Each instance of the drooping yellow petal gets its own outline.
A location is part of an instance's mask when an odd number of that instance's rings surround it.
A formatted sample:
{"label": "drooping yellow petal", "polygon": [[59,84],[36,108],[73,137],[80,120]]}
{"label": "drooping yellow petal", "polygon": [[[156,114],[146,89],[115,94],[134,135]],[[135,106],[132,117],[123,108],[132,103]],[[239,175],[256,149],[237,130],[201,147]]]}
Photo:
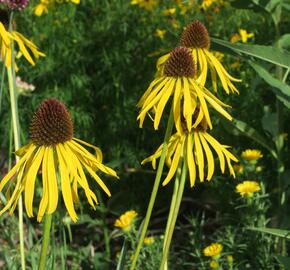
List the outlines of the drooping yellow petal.
{"label": "drooping yellow petal", "polygon": [[28,151],[27,152],[15,165],[5,176],[2,180],[0,184],[0,192],[1,192],[3,188],[11,178],[12,178],[19,168],[21,168],[24,163],[28,160],[34,151],[36,147],[37,146],[31,145]]}
{"label": "drooping yellow petal", "polygon": [[214,138],[207,133],[205,132],[203,132],[202,135],[209,143],[214,149],[218,156],[220,163],[221,172],[224,173],[225,169],[225,160],[221,146]]}
{"label": "drooping yellow petal", "polygon": [[198,133],[199,137],[199,138],[205,152],[207,158],[208,170],[207,176],[207,180],[211,180],[212,177],[214,173],[214,168],[215,168],[213,155],[209,146],[208,145],[207,141],[205,139],[202,134],[204,133],[200,132]]}
{"label": "drooping yellow petal", "polygon": [[186,124],[187,124],[188,131],[190,131],[192,126],[192,118],[193,110],[192,101],[190,93],[188,80],[187,78],[183,78],[183,85],[184,97],[184,101],[183,114],[186,120]]}
{"label": "drooping yellow petal", "polygon": [[194,132],[194,139],[195,151],[196,157],[199,173],[199,177],[201,182],[205,181],[204,180],[204,157],[200,140],[197,132]]}
{"label": "drooping yellow petal", "polygon": [[28,217],[33,217],[33,200],[35,188],[35,180],[36,176],[41,164],[44,155],[45,147],[39,147],[29,168],[27,172],[26,180],[25,185],[25,196],[24,201],[26,210]]}
{"label": "drooping yellow petal", "polygon": [[54,157],[54,150],[52,147],[48,147],[47,152],[47,164],[48,184],[49,198],[47,212],[48,214],[52,214],[56,209],[58,204],[58,187],[56,173]]}
{"label": "drooping yellow petal", "polygon": [[171,165],[167,176],[163,182],[162,184],[163,186],[167,185],[174,175],[177,169],[179,162],[179,161],[181,157],[183,143],[184,142],[180,141],[176,148],[176,149],[173,160]]}
{"label": "drooping yellow petal", "polygon": [[181,106],[181,80],[177,80],[175,87],[173,102],[173,112],[175,124],[177,130],[181,135],[182,131],[181,118],[180,112]]}
{"label": "drooping yellow petal", "polygon": [[175,82],[174,80],[170,80],[169,84],[168,82],[168,86],[165,90],[164,88],[164,93],[160,101],[157,106],[154,121],[154,129],[157,130],[159,125],[162,114],[165,106],[173,91]]}
{"label": "drooping yellow petal", "polygon": [[43,217],[44,216],[48,206],[49,196],[48,183],[47,164],[48,155],[47,154],[48,147],[44,147],[44,153],[42,165],[42,197],[39,206],[39,208],[37,216],[37,221],[40,222],[42,221]]}
{"label": "drooping yellow petal", "polygon": [[196,170],[194,158],[193,153],[192,135],[190,132],[187,137],[187,160],[189,172],[190,178],[190,185],[192,188],[195,184],[196,176]]}
{"label": "drooping yellow petal", "polygon": [[104,161],[103,160],[103,155],[101,149],[95,146],[84,141],[77,138],[73,138],[73,140],[78,141],[78,142],[94,149],[96,153],[97,160],[100,162]]}
{"label": "drooping yellow petal", "polygon": [[77,220],[77,215],[75,211],[72,196],[72,192],[70,182],[69,173],[67,168],[62,154],[58,146],[56,146],[57,155],[58,157],[60,170],[61,180],[61,185],[62,193],[64,201],[65,204],[69,214],[73,221],[76,222]]}

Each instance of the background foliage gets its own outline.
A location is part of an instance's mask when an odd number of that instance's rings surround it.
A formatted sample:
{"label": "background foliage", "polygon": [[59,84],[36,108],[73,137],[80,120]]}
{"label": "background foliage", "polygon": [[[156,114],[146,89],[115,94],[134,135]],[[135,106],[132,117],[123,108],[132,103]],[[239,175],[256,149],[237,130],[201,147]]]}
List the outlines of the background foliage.
{"label": "background foliage", "polygon": [[[156,59],[176,46],[184,26],[193,20],[198,19],[205,23],[211,36],[228,42],[241,28],[255,34],[247,43],[278,46],[286,52],[289,48],[289,3],[282,1],[216,1],[207,9],[199,8],[203,1],[159,1],[154,10],[147,10],[130,4],[130,0],[83,0],[79,6],[72,3],[60,3],[50,7],[48,13],[36,18],[33,11],[38,1],[32,0],[25,11],[16,14],[17,30],[33,40],[46,55],[35,67],[28,66],[23,60],[19,61],[20,70],[18,74],[26,81],[36,86],[34,93],[19,96],[20,117],[22,132],[22,144],[29,140],[29,123],[35,109],[42,100],[48,97],[56,97],[64,102],[72,113],[75,125],[75,136],[95,144],[103,150],[105,162],[117,170],[121,180],[107,180],[113,195],[110,199],[101,196],[103,202],[95,213],[84,201],[79,207],[80,221],[73,225],[61,205],[54,219],[53,237],[50,261],[51,269],[115,269],[123,241],[123,234],[114,228],[115,218],[127,210],[134,209],[140,214],[135,228],[127,238],[129,248],[125,264],[130,265],[130,252],[136,244],[137,229],[145,213],[154,178],[154,171],[149,167],[141,167],[140,161],[151,153],[162,142],[164,126],[158,131],[153,131],[148,120],[143,129],[138,129],[136,103],[154,76]],[[275,255],[281,254],[281,243],[277,237],[249,230],[248,227],[277,227],[289,229],[289,212],[287,208],[289,193],[289,107],[277,103],[277,88],[255,69],[248,62],[257,58],[243,53],[239,55],[229,48],[213,42],[212,47],[225,53],[222,61],[231,74],[243,80],[238,86],[241,95],[227,96],[220,92],[222,99],[232,106],[231,113],[235,118],[254,128],[256,132],[249,132],[248,125],[244,129],[239,121],[230,126],[216,118],[214,135],[224,143],[232,146],[238,158],[242,150],[249,148],[259,148],[265,156],[256,165],[246,167],[243,173],[234,180],[227,176],[216,175],[211,183],[198,184],[195,188],[186,190],[173,243],[171,258],[172,269],[209,269],[210,260],[203,255],[202,249],[212,242],[220,242],[224,247],[221,263],[225,269],[279,269],[283,260]],[[155,236],[155,242],[144,249],[138,269],[156,269],[160,259],[161,241],[169,205],[172,185],[160,189],[149,233]],[[5,215],[0,218],[0,265],[5,269],[18,269],[17,232],[17,218]],[[6,81],[1,101],[0,122],[0,170],[4,175],[11,161],[11,129],[8,92]],[[29,269],[35,269],[40,246],[41,224],[25,218]],[[244,200],[235,191],[236,184],[246,179],[258,180],[263,190],[250,201]],[[263,68],[273,77],[279,80],[279,67],[261,59],[254,62]],[[269,147],[276,152],[285,169],[278,174],[278,162],[269,151]],[[163,11],[169,8],[177,8],[173,15],[165,16]],[[162,39],[156,35],[156,29],[167,30]],[[257,134],[265,138],[268,148],[261,141]],[[289,89],[285,87],[286,93],[283,98],[289,97]],[[226,258],[233,255],[233,264]],[[281,195],[286,198],[281,206]],[[287,254],[288,245],[283,254]],[[109,235],[109,243],[105,239]]]}

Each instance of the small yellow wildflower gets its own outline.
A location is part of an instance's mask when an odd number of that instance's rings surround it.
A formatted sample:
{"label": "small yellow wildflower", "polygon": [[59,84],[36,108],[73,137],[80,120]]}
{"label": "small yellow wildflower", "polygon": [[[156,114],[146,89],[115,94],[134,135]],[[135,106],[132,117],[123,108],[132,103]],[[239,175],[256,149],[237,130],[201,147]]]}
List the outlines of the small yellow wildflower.
{"label": "small yellow wildflower", "polygon": [[160,29],[156,29],[155,34],[155,36],[161,39],[164,39],[164,37],[167,31],[165,30]]}
{"label": "small yellow wildflower", "polygon": [[205,256],[210,257],[217,257],[215,258],[219,257],[223,249],[223,246],[221,244],[217,243],[211,243],[210,245],[205,248],[204,248],[203,252]]}
{"label": "small yellow wildflower", "polygon": [[228,264],[232,264],[234,259],[233,260],[233,256],[232,255],[228,255],[227,258],[227,260]]}
{"label": "small yellow wildflower", "polygon": [[176,8],[168,8],[170,9],[166,9],[163,11],[163,15],[166,16],[171,16],[176,13]]}
{"label": "small yellow wildflower", "polygon": [[230,40],[233,43],[235,43],[240,41],[244,43],[247,43],[250,38],[254,37],[254,33],[249,33],[244,29],[239,29],[239,33],[237,33],[233,34]]}
{"label": "small yellow wildflower", "polygon": [[149,236],[151,237],[145,237],[144,239],[144,243],[145,245],[149,245],[153,244],[155,240],[153,236]]}
{"label": "small yellow wildflower", "polygon": [[251,161],[256,161],[263,157],[263,156],[260,150],[252,149],[248,149],[244,151],[243,151],[241,155],[241,156],[244,160]]}
{"label": "small yellow wildflower", "polygon": [[48,8],[51,3],[50,0],[41,0],[37,6],[36,6],[34,10],[34,14],[37,16],[42,16],[44,12],[45,13],[48,13]]}
{"label": "small yellow wildflower", "polygon": [[244,165],[242,164],[235,164],[234,163],[233,168],[235,172],[235,173],[240,174],[242,174],[244,171]]}
{"label": "small yellow wildflower", "polygon": [[252,194],[261,190],[260,186],[258,182],[249,180],[246,180],[236,186],[236,192],[238,193],[243,197],[250,197],[254,195]]}
{"label": "small yellow wildflower", "polygon": [[132,225],[134,221],[137,216],[138,215],[136,211],[132,210],[128,211],[127,211],[118,218],[115,222],[114,226],[117,227],[121,228],[122,230],[127,232],[130,231]]}
{"label": "small yellow wildflower", "polygon": [[154,9],[158,2],[157,0],[132,0],[131,3],[131,5],[137,5],[141,8],[143,8],[147,10],[149,10],[149,11]]}
{"label": "small yellow wildflower", "polygon": [[239,33],[241,37],[241,41],[244,43],[247,43],[248,39],[254,37],[254,33],[246,33],[248,32],[244,29],[239,29]]}
{"label": "small yellow wildflower", "polygon": [[217,261],[214,260],[210,261],[210,265],[209,263],[210,268],[215,269],[219,268],[219,265]]}

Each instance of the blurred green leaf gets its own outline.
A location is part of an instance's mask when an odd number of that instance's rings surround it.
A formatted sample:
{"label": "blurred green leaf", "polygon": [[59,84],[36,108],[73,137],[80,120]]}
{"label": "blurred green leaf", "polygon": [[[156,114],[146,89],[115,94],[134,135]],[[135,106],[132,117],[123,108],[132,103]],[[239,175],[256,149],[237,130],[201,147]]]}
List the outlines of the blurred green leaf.
{"label": "blurred green leaf", "polygon": [[290,240],[290,231],[286,230],[272,228],[250,227],[249,226],[248,230],[256,231],[269,234],[280,237]]}
{"label": "blurred green leaf", "polygon": [[219,39],[215,38],[211,38],[212,41],[217,44],[223,47],[229,48],[230,49],[234,52],[238,54],[243,54],[257,58],[271,63],[277,65],[287,68],[290,68],[290,53],[281,51],[281,50],[277,48],[272,46],[256,45],[238,44],[236,42],[235,44]]}
{"label": "blurred green leaf", "polygon": [[279,263],[280,262],[282,264],[285,270],[290,270],[290,257],[286,257],[279,255],[276,256],[276,257]]}
{"label": "blurred green leaf", "polygon": [[279,47],[284,48],[284,49],[290,47],[290,34],[286,34],[282,36],[281,36],[278,42]]}
{"label": "blurred green leaf", "polygon": [[288,108],[290,108],[290,86],[275,78],[264,68],[261,66],[251,61],[249,61],[250,66],[254,69],[263,80],[271,86],[274,88],[270,88],[280,101]]}
{"label": "blurred green leaf", "polygon": [[257,131],[246,123],[240,120],[235,119],[231,122],[232,124],[232,125],[242,133],[248,137],[252,139],[267,149],[271,153],[274,158],[277,158],[277,154],[272,145],[269,144],[269,139],[268,139],[263,136]]}
{"label": "blurred green leaf", "polygon": [[128,249],[126,240],[124,239],[123,245],[122,248],[118,262],[118,264],[116,270],[123,270],[125,266],[126,258],[127,253]]}

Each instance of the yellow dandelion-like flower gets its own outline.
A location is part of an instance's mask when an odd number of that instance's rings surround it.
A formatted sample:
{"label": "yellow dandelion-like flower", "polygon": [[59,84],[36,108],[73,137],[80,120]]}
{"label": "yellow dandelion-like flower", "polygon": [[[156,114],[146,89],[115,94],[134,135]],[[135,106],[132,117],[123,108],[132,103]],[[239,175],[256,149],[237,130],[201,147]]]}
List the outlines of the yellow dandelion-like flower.
{"label": "yellow dandelion-like flower", "polygon": [[[158,129],[161,117],[164,109],[171,96],[173,96],[173,102],[172,104],[175,124],[178,131],[181,132],[181,115],[182,113],[186,121],[188,130],[190,131],[192,127],[196,128],[204,117],[209,127],[212,128],[212,125],[207,105],[207,102],[219,113],[229,120],[233,118],[227,113],[223,107],[229,107],[223,103],[212,94],[203,86],[197,83],[194,79],[195,73],[194,62],[187,48],[179,47],[172,51],[169,57],[164,64],[164,71],[162,76],[158,77],[151,83],[146,91],[139,101],[137,106],[141,109],[137,119],[140,121],[139,126],[142,127],[147,113],[153,112],[154,116],[154,129]],[[192,124],[192,116],[198,112],[198,116]]]}
{"label": "yellow dandelion-like flower", "polygon": [[205,248],[204,248],[203,252],[205,256],[210,257],[216,257],[220,256],[221,253],[223,249],[223,246],[221,244],[217,243],[211,243],[210,245]]}
{"label": "yellow dandelion-like flower", "polygon": [[254,195],[252,194],[261,190],[259,183],[255,181],[247,180],[246,180],[236,186],[236,192],[240,194],[243,197],[250,197]]}
{"label": "yellow dandelion-like flower", "polygon": [[[204,120],[197,128],[189,132],[185,130],[181,133],[178,132],[171,136],[169,140],[167,153],[166,154],[166,163],[169,168],[169,171],[165,179],[162,184],[164,186],[168,184],[175,174],[179,163],[182,158],[187,162],[188,171],[189,169],[190,183],[192,188],[195,184],[198,167],[198,175],[201,183],[205,178],[205,166],[207,161],[207,171],[206,180],[210,181],[214,173],[215,169],[214,159],[212,149],[215,151],[219,159],[221,172],[224,173],[225,169],[225,164],[227,163],[230,173],[235,177],[235,173],[231,164],[232,161],[236,162],[238,161],[234,155],[228,150],[228,146],[222,145],[206,131],[207,128]],[[161,155],[163,144],[156,150],[155,153],[142,161],[142,165],[151,161],[153,169],[156,169],[156,161]]]}
{"label": "yellow dandelion-like flower", "polygon": [[204,9],[205,10],[206,10],[211,7],[214,2],[217,2],[214,0],[203,0],[201,6],[200,4],[200,8]]}
{"label": "yellow dandelion-like flower", "polygon": [[16,31],[12,31],[10,32],[7,30],[9,21],[8,14],[5,10],[1,15],[0,28],[0,47],[1,53],[0,55],[2,60],[7,68],[11,67],[12,61],[13,46],[17,44],[18,50],[17,57],[19,58],[22,54],[30,64],[34,66],[35,62],[31,56],[31,52],[35,58],[43,57],[46,55],[39,51],[36,45],[32,42],[23,36],[23,35]]}
{"label": "yellow dandelion-like flower", "polygon": [[239,33],[237,34],[232,35],[231,40],[229,40],[233,43],[237,43],[236,42],[242,41],[242,43],[247,43],[249,39],[254,37],[254,33],[248,33],[247,30],[243,29],[239,29]]}
{"label": "yellow dandelion-like flower", "polygon": [[132,210],[128,211],[127,211],[118,218],[115,222],[114,226],[120,228],[125,231],[130,231],[132,225],[134,221],[137,216],[138,215],[136,211]]}
{"label": "yellow dandelion-like flower", "polygon": [[215,269],[219,268],[219,265],[217,261],[213,260],[209,262],[211,263],[209,265],[211,269]]}
{"label": "yellow dandelion-like flower", "polygon": [[167,31],[165,30],[160,29],[156,29],[155,34],[155,36],[161,39],[164,39],[164,37]]}
{"label": "yellow dandelion-like flower", "polygon": [[[224,90],[228,95],[230,92],[234,92],[238,93],[237,89],[232,82],[238,82],[242,81],[233,77],[228,73],[220,62],[217,58],[213,53],[209,51],[210,45],[210,38],[207,30],[205,26],[199,21],[194,21],[188,25],[182,34],[180,42],[181,46],[189,48],[191,52],[193,60],[195,61],[196,73],[196,78],[197,82],[201,85],[205,85],[206,80],[208,75],[208,71],[210,71],[211,75],[212,84],[215,91],[217,91],[217,77],[218,77]],[[163,74],[164,70],[164,65],[167,59],[169,58],[169,54],[166,54],[158,59],[157,66],[158,74]]]}
{"label": "yellow dandelion-like flower", "polygon": [[163,11],[163,15],[168,17],[174,15],[176,12],[176,8],[170,8],[166,9]]}
{"label": "yellow dandelion-like flower", "polygon": [[149,236],[151,237],[145,237],[144,240],[144,244],[146,245],[150,245],[154,243],[155,239],[153,236]]}
{"label": "yellow dandelion-like flower", "polygon": [[256,161],[263,157],[263,156],[260,150],[252,149],[248,149],[244,151],[243,151],[241,155],[241,156],[244,160],[251,161]]}
{"label": "yellow dandelion-like flower", "polygon": [[[77,215],[74,208],[74,203],[79,202],[78,189],[80,185],[83,190],[90,205],[95,209],[95,205],[98,203],[96,195],[90,188],[84,172],[84,168],[88,172],[106,194],[112,196],[105,184],[95,172],[97,170],[117,178],[116,172],[110,168],[102,164],[102,153],[100,149],[92,145],[73,137],[73,124],[69,114],[64,104],[55,99],[48,99],[41,104],[33,117],[30,128],[31,142],[18,150],[16,154],[20,156],[20,160],[15,165],[0,182],[0,193],[6,185],[15,181],[15,187],[4,208],[0,211],[0,215],[9,209],[10,214],[12,214],[16,206],[21,193],[24,192],[24,200],[26,211],[29,217],[34,217],[33,204],[37,173],[40,169],[42,172],[42,195],[38,210],[37,219],[40,222],[45,214],[52,214],[56,210],[59,199],[59,187],[61,190],[64,203],[70,216],[75,223],[77,220]],[[82,145],[90,147],[96,152],[96,155],[91,154]],[[10,193],[10,187],[8,187],[8,193]],[[57,176],[59,172],[59,182]]]}

